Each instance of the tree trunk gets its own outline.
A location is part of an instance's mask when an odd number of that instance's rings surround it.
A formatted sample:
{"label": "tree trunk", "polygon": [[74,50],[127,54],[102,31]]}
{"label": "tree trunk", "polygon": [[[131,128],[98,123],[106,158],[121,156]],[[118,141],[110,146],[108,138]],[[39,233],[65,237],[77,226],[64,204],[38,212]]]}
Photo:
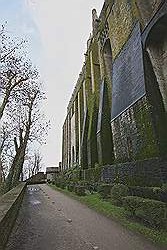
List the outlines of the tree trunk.
{"label": "tree trunk", "polygon": [[11,166],[9,172],[9,173],[6,180],[6,191],[9,191],[12,187],[12,182],[15,170],[15,168],[16,168],[20,153],[20,147],[17,151]]}
{"label": "tree trunk", "polygon": [[3,173],[2,164],[1,157],[0,159],[0,185],[3,181]]}
{"label": "tree trunk", "polygon": [[[30,120],[27,126],[25,135],[23,140],[22,135],[20,138],[20,143],[21,143],[19,148],[20,150],[18,158],[14,167],[14,172],[12,180],[12,186],[14,186],[18,184],[20,179],[20,178],[23,168],[24,161],[26,149],[29,137],[30,131],[30,127],[31,123]],[[31,115],[31,112],[30,113]]]}

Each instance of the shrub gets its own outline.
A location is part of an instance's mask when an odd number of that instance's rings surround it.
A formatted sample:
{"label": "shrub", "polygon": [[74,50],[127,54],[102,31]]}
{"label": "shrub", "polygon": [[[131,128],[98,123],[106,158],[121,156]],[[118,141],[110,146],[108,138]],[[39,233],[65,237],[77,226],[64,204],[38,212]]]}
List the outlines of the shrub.
{"label": "shrub", "polygon": [[65,189],[66,185],[66,183],[65,182],[61,182],[59,185],[59,186],[61,189]]}
{"label": "shrub", "polygon": [[167,207],[165,203],[164,202],[148,199],[143,198],[135,196],[128,196],[123,198],[123,204],[126,210],[132,215],[143,220],[143,221],[148,223],[152,226],[156,227],[157,226],[162,227],[166,227],[167,225]]}
{"label": "shrub", "polygon": [[57,178],[55,182],[56,186],[63,189],[66,187],[66,182],[62,176],[58,178]]}
{"label": "shrub", "polygon": [[77,195],[81,196],[85,196],[86,195],[85,191],[85,187],[80,185],[76,185],[78,186],[75,186],[74,190]]}
{"label": "shrub", "polygon": [[67,189],[71,192],[75,191],[74,190],[75,185],[73,183],[69,183],[67,186]]}
{"label": "shrub", "polygon": [[162,189],[160,190],[162,190],[161,195],[161,200],[167,203],[167,183],[165,183],[162,185]]}
{"label": "shrub", "polygon": [[86,191],[87,189],[90,193],[97,192],[98,186],[100,184],[96,183],[86,182],[84,184]]}
{"label": "shrub", "polygon": [[73,182],[77,182],[80,181],[81,177],[81,170],[79,169],[75,166],[76,167],[73,167],[67,170],[62,173],[63,178],[68,182],[69,181]]}
{"label": "shrub", "polygon": [[112,187],[111,192],[111,198],[115,200],[119,206],[120,205],[122,204],[122,197],[128,196],[129,194],[129,190],[127,186],[122,184],[116,184]]}
{"label": "shrub", "polygon": [[129,187],[130,191],[130,195],[135,196],[146,198],[158,200],[159,199],[158,192],[160,190],[159,186],[158,188],[147,187],[133,186],[134,187]]}
{"label": "shrub", "polygon": [[105,199],[110,198],[112,185],[110,184],[100,184],[98,187],[98,192],[101,196],[104,200]]}
{"label": "shrub", "polygon": [[90,186],[92,190],[92,192],[98,192],[98,189],[99,183],[97,182],[93,183],[90,183]]}
{"label": "shrub", "polygon": [[163,192],[167,192],[167,183],[164,183],[162,186],[162,190]]}
{"label": "shrub", "polygon": [[159,187],[140,187],[135,186],[133,187],[129,187],[130,193],[130,195],[135,196],[137,196],[150,199],[157,200],[165,202],[167,202],[167,191],[164,190]]}
{"label": "shrub", "polygon": [[58,187],[60,187],[60,182],[57,180],[56,179],[55,185]]}

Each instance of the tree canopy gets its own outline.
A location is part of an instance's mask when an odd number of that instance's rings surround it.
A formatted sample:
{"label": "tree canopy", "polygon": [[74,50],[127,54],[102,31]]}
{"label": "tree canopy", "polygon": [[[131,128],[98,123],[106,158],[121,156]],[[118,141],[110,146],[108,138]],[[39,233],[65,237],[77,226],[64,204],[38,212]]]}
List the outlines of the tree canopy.
{"label": "tree canopy", "polygon": [[[37,144],[41,144],[45,142],[45,136],[49,128],[49,122],[45,121],[45,117],[41,109],[41,104],[46,98],[43,91],[43,87],[38,70],[32,63],[30,59],[28,59],[25,48],[26,43],[24,40],[18,41],[18,39],[7,36],[6,27],[2,26],[0,33],[0,92],[1,96],[0,103],[0,119],[2,124],[0,133],[2,139],[0,145],[0,182],[5,182],[6,189],[9,190],[19,182],[22,175],[26,156],[31,151],[37,152]],[[41,159],[40,152],[38,149],[38,158],[36,153],[35,161]],[[39,166],[41,161],[37,161]],[[28,171],[32,173],[34,171]],[[31,168],[32,163],[30,163]]]}

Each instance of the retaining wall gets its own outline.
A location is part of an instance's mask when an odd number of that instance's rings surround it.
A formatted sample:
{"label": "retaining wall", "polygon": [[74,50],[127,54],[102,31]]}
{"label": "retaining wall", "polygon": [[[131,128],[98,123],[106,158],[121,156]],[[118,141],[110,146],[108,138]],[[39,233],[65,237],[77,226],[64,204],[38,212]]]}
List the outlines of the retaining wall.
{"label": "retaining wall", "polygon": [[123,163],[112,165],[108,165],[103,167],[101,179],[106,182],[112,183],[118,179],[117,181],[121,183],[132,185],[136,185],[153,186],[161,185],[166,182],[167,182],[167,161],[159,158],[152,158],[154,159],[150,159],[141,161],[136,161]]}
{"label": "retaining wall", "polygon": [[26,183],[21,183],[21,184],[11,190],[5,194],[1,197],[0,198],[0,250],[4,250],[9,236],[10,234],[15,221],[25,192],[26,187]]}

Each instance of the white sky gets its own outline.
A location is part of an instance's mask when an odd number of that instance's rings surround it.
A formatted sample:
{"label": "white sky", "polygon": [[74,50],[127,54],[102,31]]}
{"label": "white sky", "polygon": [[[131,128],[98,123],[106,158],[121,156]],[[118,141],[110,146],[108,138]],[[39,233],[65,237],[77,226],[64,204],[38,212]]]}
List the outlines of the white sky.
{"label": "white sky", "polygon": [[[98,15],[103,5],[104,0],[72,0],[68,1],[50,0],[24,0],[24,12],[23,10],[23,6],[18,9],[22,12],[19,19],[17,17],[19,13],[17,9],[23,0],[16,0],[18,5],[15,9],[15,20],[18,19],[13,29],[17,30],[20,29],[30,38],[31,53],[36,63],[40,64],[41,74],[45,84],[45,90],[48,98],[45,104],[45,111],[51,122],[51,129],[48,136],[47,143],[42,149],[45,166],[58,165],[58,162],[61,161],[62,134],[62,128],[66,114],[67,106],[70,99],[71,95],[84,61],[84,54],[86,50],[86,43],[92,28],[91,12],[93,8],[97,8]],[[6,9],[10,7],[10,3],[14,4],[15,1],[11,0],[0,0],[0,4],[2,2]],[[9,14],[6,17],[3,11],[4,18],[11,18],[11,9],[9,13],[5,10]]]}

